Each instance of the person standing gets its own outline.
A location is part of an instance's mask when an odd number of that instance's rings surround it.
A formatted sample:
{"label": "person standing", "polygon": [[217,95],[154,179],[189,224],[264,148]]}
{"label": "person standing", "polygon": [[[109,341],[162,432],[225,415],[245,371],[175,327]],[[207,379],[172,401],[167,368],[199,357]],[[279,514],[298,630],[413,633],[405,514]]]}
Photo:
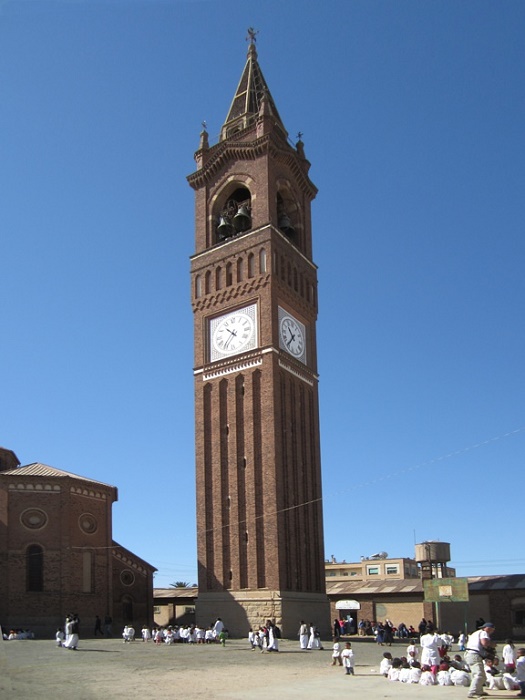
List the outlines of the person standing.
{"label": "person standing", "polygon": [[105,636],[103,634],[101,619],[97,614],[95,621],[94,634],[95,638],[100,631],[101,636]]}
{"label": "person standing", "polygon": [[67,618],[66,625],[66,642],[62,646],[64,648],[76,650],[78,646],[79,640],[79,623],[77,614]]}
{"label": "person standing", "polygon": [[351,648],[351,642],[346,642],[345,647],[341,653],[342,663],[345,668],[347,675],[354,675],[354,654]]}
{"label": "person standing", "polygon": [[213,626],[213,631],[215,640],[219,642],[219,637],[224,628],[224,624],[220,617],[219,616]]}
{"label": "person standing", "polygon": [[513,641],[512,639],[507,639],[505,645],[502,650],[502,657],[505,669],[505,672],[512,673],[514,672],[516,663],[516,652]]}
{"label": "person standing", "polygon": [[309,627],[309,638],[307,646],[307,648],[311,650],[312,649],[317,648],[316,645],[315,627],[314,627],[313,623],[310,622]]}
{"label": "person standing", "polygon": [[300,647],[302,650],[306,650],[308,645],[308,641],[309,633],[308,627],[304,621],[301,621],[299,631],[299,637]]}
{"label": "person standing", "polygon": [[421,653],[421,665],[427,665],[431,667],[432,674],[435,676],[439,668],[440,662],[440,658],[439,649],[442,645],[442,640],[440,636],[431,629],[427,628],[426,632],[420,637]]}
{"label": "person standing", "polygon": [[332,666],[339,664],[339,667],[343,665],[341,657],[341,652],[339,640],[338,636],[333,636],[332,659]]}
{"label": "person standing", "polygon": [[487,680],[483,661],[492,645],[490,636],[494,631],[494,626],[492,622],[483,622],[481,628],[469,635],[467,642],[464,659],[470,668],[471,672],[471,682],[469,690],[468,698],[473,698],[482,697],[484,693],[483,688]]}
{"label": "person standing", "polygon": [[279,651],[278,644],[278,638],[276,632],[275,625],[271,621],[267,621],[268,638],[268,642],[267,651],[270,652],[274,651],[277,652]]}

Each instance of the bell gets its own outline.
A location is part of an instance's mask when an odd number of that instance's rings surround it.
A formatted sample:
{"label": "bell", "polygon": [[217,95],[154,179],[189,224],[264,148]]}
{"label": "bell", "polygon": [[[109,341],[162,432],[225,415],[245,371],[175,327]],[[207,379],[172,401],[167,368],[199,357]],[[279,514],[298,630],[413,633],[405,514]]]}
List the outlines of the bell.
{"label": "bell", "polygon": [[242,232],[248,230],[251,226],[251,217],[249,213],[248,208],[244,205],[239,207],[237,212],[233,218],[233,225],[237,233],[238,232]]}
{"label": "bell", "polygon": [[294,235],[295,231],[287,214],[284,213],[280,215],[278,222],[278,227],[287,235],[291,237]]}
{"label": "bell", "polygon": [[219,240],[223,240],[233,235],[233,228],[229,220],[225,217],[220,217],[219,223],[217,227],[217,236]]}

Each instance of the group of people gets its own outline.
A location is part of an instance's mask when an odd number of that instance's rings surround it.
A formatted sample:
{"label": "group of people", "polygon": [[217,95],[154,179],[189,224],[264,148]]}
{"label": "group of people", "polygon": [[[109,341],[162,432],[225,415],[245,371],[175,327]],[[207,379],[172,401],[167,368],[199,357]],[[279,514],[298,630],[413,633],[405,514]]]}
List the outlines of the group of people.
{"label": "group of people", "polygon": [[12,629],[8,632],[2,632],[2,639],[5,641],[11,640],[15,640],[34,639],[35,637],[34,633],[28,629]]}
{"label": "group of people", "polygon": [[347,636],[356,634],[356,623],[354,619],[351,615],[348,615],[346,619],[338,619],[334,620],[333,627],[333,635],[338,637],[343,636]]}
{"label": "group of people", "polygon": [[333,636],[332,661],[331,665],[334,666],[338,665],[345,668],[346,675],[354,675],[354,654],[350,642],[346,642],[343,649],[340,644],[339,637]]}
{"label": "group of people", "polygon": [[[158,627],[151,629],[145,624],[141,630],[141,637],[143,642],[153,641],[156,645],[180,643],[199,644],[220,643],[224,646],[228,637],[228,633],[221,619],[217,618],[216,622],[206,628],[196,625],[169,625],[165,627]],[[124,628],[122,634],[124,644],[135,641],[136,632],[132,625],[128,624]]]}
{"label": "group of people", "polygon": [[73,614],[69,613],[66,617],[64,628],[57,628],[55,637],[57,646],[72,650],[77,650],[79,641],[79,634],[80,622],[78,614]]}
{"label": "group of people", "polygon": [[418,646],[414,638],[407,647],[406,655],[394,658],[390,652],[384,652],[379,671],[390,680],[424,685],[463,686],[469,688],[468,698],[480,698],[487,695],[485,688],[494,689],[519,690],[517,697],[525,697],[525,648],[516,649],[512,641],[508,639],[502,651],[503,666],[500,670],[500,663],[491,635],[494,631],[493,623],[483,621],[481,627],[466,638],[462,633],[458,636],[459,647],[465,655],[456,654],[451,658],[452,645],[455,639],[450,633],[440,634],[434,629],[433,625],[427,626],[421,635]]}
{"label": "group of people", "polygon": [[[372,621],[368,619],[360,619],[357,625],[357,632],[358,636],[374,636],[379,639],[379,644],[384,643],[384,637],[386,633],[387,638],[410,638],[415,636],[419,633],[412,625],[408,626],[402,621],[396,626],[388,619],[383,622],[379,621]],[[355,630],[355,624],[352,620],[352,626]],[[351,634],[349,631],[345,634]]]}
{"label": "group of people", "polygon": [[252,650],[260,650],[261,653],[268,652],[279,652],[279,640],[281,637],[281,632],[278,626],[274,624],[271,620],[267,620],[265,624],[260,626],[258,630],[249,629],[248,640]]}
{"label": "group of people", "polygon": [[[301,619],[299,630],[298,632],[300,648],[303,650],[313,650],[317,649],[322,650],[323,648],[321,642],[320,633],[317,627],[312,623],[307,624]],[[333,634],[339,638],[340,634],[338,635]]]}

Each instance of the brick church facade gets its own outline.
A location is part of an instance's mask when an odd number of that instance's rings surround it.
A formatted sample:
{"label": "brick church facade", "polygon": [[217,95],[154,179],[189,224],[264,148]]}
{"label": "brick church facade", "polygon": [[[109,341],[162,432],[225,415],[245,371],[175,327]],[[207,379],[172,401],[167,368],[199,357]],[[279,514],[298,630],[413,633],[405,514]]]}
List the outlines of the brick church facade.
{"label": "brick church facade", "polygon": [[285,636],[295,636],[302,618],[329,630],[329,606],[325,591],[316,334],[317,304],[317,269],[313,261],[310,205],[317,191],[308,176],[309,166],[301,139],[292,146],[259,65],[252,31],[246,64],[217,144],[210,146],[206,129],[201,133],[200,147],[195,156],[197,170],[187,179],[195,192],[195,252],[191,260],[192,297],[195,349],[194,355],[199,591],[196,611],[197,621],[207,625],[217,614],[226,619],[230,632],[239,636],[268,619],[275,620]]}
{"label": "brick church facade", "polygon": [[21,467],[14,452],[0,447],[0,624],[4,629],[29,628],[39,637],[53,636],[57,627],[63,626],[67,613],[77,613],[81,621],[81,635],[89,636],[93,633],[95,618],[111,618],[113,633],[119,634],[125,623],[132,622],[136,625],[153,623],[153,567],[120,545],[112,539],[112,506],[118,496],[116,487],[38,463]]}

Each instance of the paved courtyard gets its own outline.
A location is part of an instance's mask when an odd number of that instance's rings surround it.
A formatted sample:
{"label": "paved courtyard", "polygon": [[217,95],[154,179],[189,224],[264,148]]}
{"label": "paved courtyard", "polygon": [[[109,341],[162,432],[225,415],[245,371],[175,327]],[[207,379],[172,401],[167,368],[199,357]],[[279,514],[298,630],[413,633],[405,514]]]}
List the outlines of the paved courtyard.
{"label": "paved courtyard", "polygon": [[[13,698],[17,700],[92,700],[99,699],[112,700],[140,698],[191,698],[244,700],[301,698],[302,700],[351,697],[356,699],[405,698],[412,700],[453,700],[466,697],[468,689],[451,687],[428,687],[389,682],[377,673],[384,648],[377,647],[372,640],[351,639],[356,661],[355,676],[346,676],[343,668],[331,666],[331,644],[326,644],[324,651],[300,651],[296,640],[282,640],[279,653],[261,653],[250,649],[247,640],[230,640],[224,649],[219,645],[186,645],[158,646],[140,641],[125,645],[121,639],[85,639],[81,638],[78,651],[57,648],[54,641],[34,640],[0,642],[0,698]],[[515,698],[517,692],[495,691],[489,694],[495,698]],[[407,643],[396,642],[391,650],[394,656],[403,654]]]}

